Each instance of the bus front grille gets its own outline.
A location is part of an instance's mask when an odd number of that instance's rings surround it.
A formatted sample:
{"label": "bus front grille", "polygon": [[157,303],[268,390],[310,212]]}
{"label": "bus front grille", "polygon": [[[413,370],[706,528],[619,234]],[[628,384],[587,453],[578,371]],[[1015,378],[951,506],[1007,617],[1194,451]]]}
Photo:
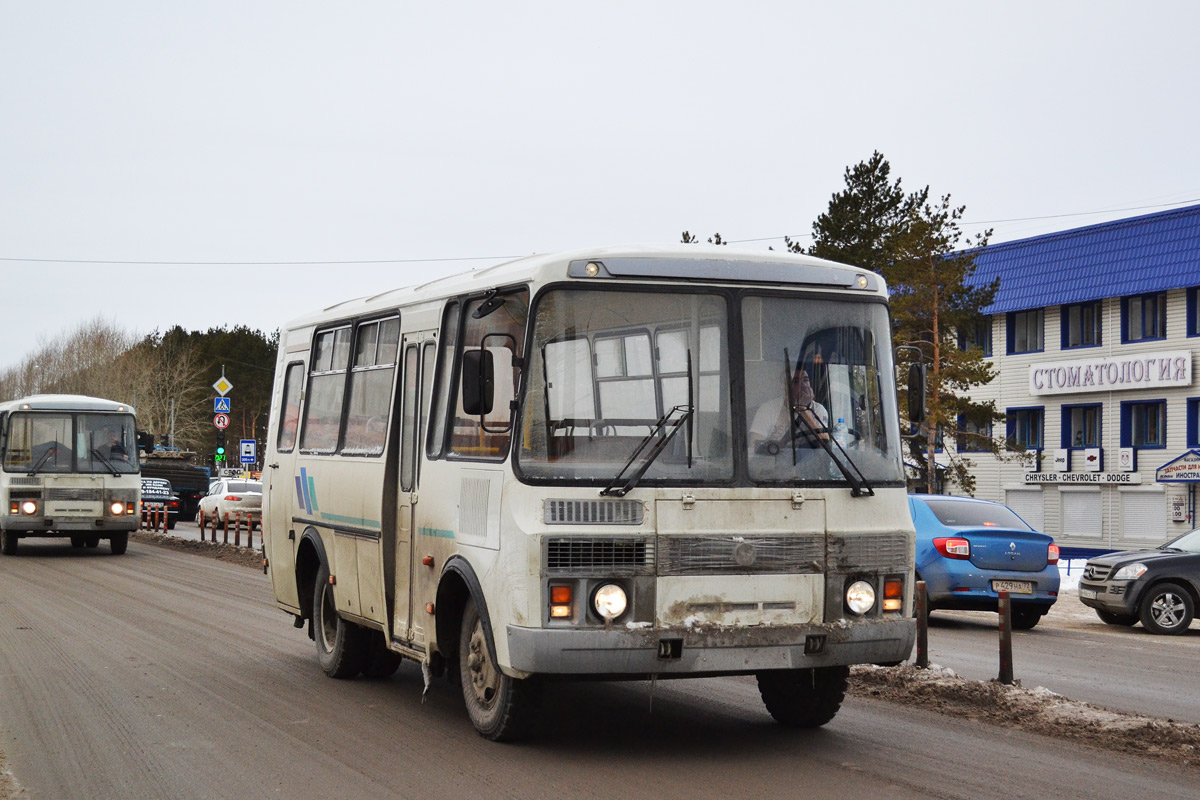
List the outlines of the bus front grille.
{"label": "bus front grille", "polygon": [[101,489],[95,488],[74,488],[56,487],[46,489],[46,496],[48,501],[77,501],[98,502],[103,499],[103,493]]}
{"label": "bus front grille", "polygon": [[657,575],[668,576],[733,574],[810,574],[822,572],[825,544],[823,535],[793,536],[755,536],[731,534],[714,534],[701,536],[680,536],[660,537],[659,557]]}
{"label": "bus front grille", "polygon": [[546,574],[583,576],[592,575],[608,576],[653,574],[654,548],[653,539],[640,539],[609,537],[601,538],[573,537],[569,538],[549,538],[545,540],[545,555],[544,560]]}

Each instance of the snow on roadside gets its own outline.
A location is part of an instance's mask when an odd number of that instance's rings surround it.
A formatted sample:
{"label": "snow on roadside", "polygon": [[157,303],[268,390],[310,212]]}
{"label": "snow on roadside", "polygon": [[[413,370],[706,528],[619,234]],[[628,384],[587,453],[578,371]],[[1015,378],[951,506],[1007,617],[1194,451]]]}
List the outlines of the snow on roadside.
{"label": "snow on roadside", "polygon": [[1070,740],[1102,749],[1200,767],[1200,726],[1118,712],[1071,700],[1044,688],[1025,689],[1019,685],[1007,686],[994,681],[977,681],[960,678],[952,670],[934,665],[927,670],[905,665],[892,668],[861,666],[852,668],[850,683],[852,694],[921,708],[958,717],[981,720],[1034,733]]}

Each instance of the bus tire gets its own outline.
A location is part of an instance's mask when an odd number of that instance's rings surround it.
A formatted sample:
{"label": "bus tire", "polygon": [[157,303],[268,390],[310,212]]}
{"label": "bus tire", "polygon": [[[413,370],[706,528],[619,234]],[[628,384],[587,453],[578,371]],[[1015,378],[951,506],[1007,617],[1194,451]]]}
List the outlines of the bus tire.
{"label": "bus tire", "polygon": [[112,535],[109,540],[111,553],[114,555],[121,555],[126,553],[129,537],[128,533],[118,533]]}
{"label": "bus tire", "polygon": [[339,679],[348,679],[357,676],[362,669],[366,653],[365,631],[357,625],[341,618],[337,613],[333,589],[329,581],[330,573],[328,565],[323,562],[317,572],[313,593],[312,621],[319,662],[323,670],[328,676]]}
{"label": "bus tire", "polygon": [[74,549],[83,548],[85,543],[84,536],[74,535],[70,537],[71,545]]}
{"label": "bus tire", "polygon": [[364,662],[361,670],[364,677],[374,679],[382,679],[390,677],[399,669],[402,661],[402,656],[388,648],[384,634],[368,633],[368,640]]}
{"label": "bus tire", "polygon": [[6,530],[0,530],[0,548],[4,555],[16,555],[19,538],[16,533]]}
{"label": "bus tire", "polygon": [[763,671],[756,674],[761,697],[768,711],[777,722],[788,728],[816,728],[828,723],[838,712],[845,695],[849,673],[848,665],[819,668]]}
{"label": "bus tire", "polygon": [[98,547],[101,538],[97,535],[90,535],[85,538],[85,546],[89,548],[93,548]]}
{"label": "bus tire", "polygon": [[518,679],[504,674],[492,658],[485,628],[473,600],[468,600],[462,616],[458,654],[460,679],[463,695],[469,718],[479,734],[492,741],[511,741],[528,735],[537,716],[540,697],[540,686],[536,678]]}

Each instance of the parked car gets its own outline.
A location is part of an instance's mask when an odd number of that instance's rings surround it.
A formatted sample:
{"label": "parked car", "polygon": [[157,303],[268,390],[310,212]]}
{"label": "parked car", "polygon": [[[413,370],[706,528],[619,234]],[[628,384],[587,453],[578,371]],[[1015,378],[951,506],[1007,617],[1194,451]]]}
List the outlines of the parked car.
{"label": "parked car", "polygon": [[223,478],[211,483],[208,494],[200,500],[196,520],[208,524],[220,524],[228,513],[231,517],[235,512],[250,513],[256,516],[252,525],[257,526],[261,519],[262,497],[262,486],[260,481],[237,478]]}
{"label": "parked car", "polygon": [[174,529],[178,520],[181,508],[181,500],[174,492],[171,484],[168,480],[159,478],[141,478],[141,517],[144,525],[152,524],[153,514],[166,512],[165,526],[168,531]]}
{"label": "parked car", "polygon": [[1094,609],[1101,620],[1108,624],[1130,626],[1140,621],[1147,630],[1157,634],[1176,635],[1187,630],[1194,618],[1195,610],[1200,598],[1200,527],[1152,549],[1114,552],[1092,558],[1087,561],[1079,586],[1080,601]]}
{"label": "parked car", "polygon": [[1031,630],[1057,601],[1060,579],[1058,568],[1059,550],[1049,535],[1036,531],[1004,504],[972,498],[934,495],[909,495],[910,509],[916,530],[915,562],[917,580],[925,580],[929,609],[999,611],[999,591],[1009,591],[1013,628]]}

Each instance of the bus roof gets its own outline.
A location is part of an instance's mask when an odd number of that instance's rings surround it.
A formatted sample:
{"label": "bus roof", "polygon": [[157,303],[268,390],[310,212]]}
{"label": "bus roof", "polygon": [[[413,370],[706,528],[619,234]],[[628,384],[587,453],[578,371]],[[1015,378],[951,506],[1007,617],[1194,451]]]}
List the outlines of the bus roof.
{"label": "bus roof", "polygon": [[57,394],[39,394],[0,403],[0,412],[9,412],[19,410],[53,410],[110,412],[135,414],[133,407],[127,404],[101,398],[79,395]]}
{"label": "bus roof", "polygon": [[[740,250],[726,246],[677,244],[608,246],[551,254],[535,255],[374,295],[347,300],[290,321],[284,329],[297,329],[333,319],[359,316],[415,303],[480,292],[524,282],[544,283],[573,280],[610,280],[737,284],[751,284],[849,290],[886,297],[887,291],[882,277],[869,271],[805,255],[782,252]],[[602,273],[592,279],[583,272],[585,264],[598,262]],[[856,282],[862,275],[866,286]]]}

